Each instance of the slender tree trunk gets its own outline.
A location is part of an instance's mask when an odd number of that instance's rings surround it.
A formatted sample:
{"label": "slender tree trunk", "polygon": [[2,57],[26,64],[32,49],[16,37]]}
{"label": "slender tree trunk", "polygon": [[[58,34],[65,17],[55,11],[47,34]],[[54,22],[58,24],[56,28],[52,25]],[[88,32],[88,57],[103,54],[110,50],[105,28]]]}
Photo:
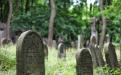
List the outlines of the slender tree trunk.
{"label": "slender tree trunk", "polygon": [[29,0],[26,0],[25,11],[26,14],[29,10]]}
{"label": "slender tree trunk", "polygon": [[9,41],[10,37],[10,22],[12,15],[12,0],[8,0],[9,4],[9,9],[8,16],[6,24],[6,37]]}
{"label": "slender tree trunk", "polygon": [[100,10],[102,18],[102,26],[103,24],[101,33],[100,37],[101,35],[99,45],[100,46],[100,50],[104,49],[103,48],[103,45],[105,36],[106,28],[106,20],[104,16],[103,9],[104,8],[103,5],[103,0],[99,0],[100,2]]}
{"label": "slender tree trunk", "polygon": [[18,14],[20,5],[20,0],[15,0],[16,5],[14,6],[16,6],[15,9],[14,13]]}
{"label": "slender tree trunk", "polygon": [[54,32],[53,31],[54,27],[54,23],[56,15],[56,10],[55,1],[54,0],[50,0],[51,12],[49,23],[49,27],[48,38],[48,47],[52,47],[53,34]]}

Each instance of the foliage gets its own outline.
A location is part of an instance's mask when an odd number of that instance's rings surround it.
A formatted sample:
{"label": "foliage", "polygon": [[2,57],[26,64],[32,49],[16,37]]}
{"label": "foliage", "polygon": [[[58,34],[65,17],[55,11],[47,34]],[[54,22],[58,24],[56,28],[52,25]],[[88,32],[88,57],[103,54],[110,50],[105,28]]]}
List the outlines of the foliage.
{"label": "foliage", "polygon": [[[100,12],[98,2],[97,0],[93,3],[95,4],[87,4],[86,0],[77,0],[77,2],[75,2],[72,0],[67,0],[61,1],[63,0],[57,0],[56,3],[56,7],[57,13],[55,25],[54,32],[54,39],[56,39],[61,36],[62,37],[66,40],[64,41],[69,41],[77,39],[77,35],[79,34],[83,34],[86,39],[89,39],[90,35],[90,26],[89,22],[91,17],[100,17]],[[47,37],[48,35],[48,25],[50,14],[50,7],[49,0],[22,0],[17,2],[16,0],[13,0],[13,17],[11,23],[11,28],[14,33],[17,30],[25,30],[32,29],[38,31],[43,37]],[[104,5],[105,7],[103,12],[104,12],[106,18],[108,19],[107,28],[106,30],[108,34],[113,34],[113,39],[115,42],[119,42],[119,27],[121,16],[121,10],[120,12],[121,5],[121,1],[119,0],[105,0]],[[0,8],[2,8],[1,11],[0,20],[4,22],[5,19],[7,15],[8,10],[7,5],[8,7],[7,1],[2,0]],[[6,7],[3,8],[3,6],[4,6]]]}
{"label": "foliage", "polygon": [[[4,71],[8,71],[10,69],[15,66],[15,46],[8,45],[4,45],[6,46],[0,48],[0,70]],[[13,50],[13,51],[12,52],[12,50]]]}
{"label": "foliage", "polygon": [[120,38],[119,39],[120,35],[120,27],[121,13],[120,9],[121,7],[121,3],[120,5],[121,1],[119,0],[113,0],[111,4],[112,5],[110,5],[106,7],[104,12],[105,16],[108,20],[107,29],[107,33],[112,34],[113,35],[113,39],[115,42],[119,42]]}
{"label": "foliage", "polygon": [[[61,2],[57,1],[57,14],[54,29],[54,39],[57,39],[59,37],[63,37],[65,41],[69,41],[77,39],[77,34],[80,34],[82,32],[83,34],[86,33],[85,31],[87,30],[87,33],[89,30],[89,29],[88,25],[87,20],[82,20],[81,16],[83,15],[79,16],[78,15],[83,12],[78,11],[78,9],[76,9],[77,8],[81,8],[81,6],[79,7],[74,7],[74,9],[69,11],[68,9],[70,8],[71,4],[69,1],[65,1],[66,3],[65,5],[64,2]],[[11,28],[13,32],[17,31],[18,30],[24,30],[33,29],[39,32],[43,37],[47,37],[48,35],[48,24],[50,13],[50,9],[47,4],[43,5],[35,6],[36,7],[32,9],[26,13],[20,14],[18,16],[14,16],[11,23]],[[62,5],[64,5],[67,7],[62,7]],[[75,9],[77,10],[77,12],[73,12],[75,11]],[[90,34],[88,32],[88,37]],[[77,15],[75,17],[74,14],[75,14]],[[77,14],[75,13],[79,13]]]}
{"label": "foliage", "polygon": [[17,31],[18,30],[28,30],[32,29],[38,31],[40,34],[40,31],[42,36],[47,36],[48,26],[48,20],[49,16],[48,13],[50,12],[48,12],[46,7],[42,6],[44,7],[33,9],[33,10],[18,16],[13,18],[11,25],[11,28],[13,32]]}
{"label": "foliage", "polygon": [[120,75],[121,74],[121,70],[120,72],[121,68],[113,68],[113,69],[106,67],[102,68],[104,69],[104,74],[107,75]]}

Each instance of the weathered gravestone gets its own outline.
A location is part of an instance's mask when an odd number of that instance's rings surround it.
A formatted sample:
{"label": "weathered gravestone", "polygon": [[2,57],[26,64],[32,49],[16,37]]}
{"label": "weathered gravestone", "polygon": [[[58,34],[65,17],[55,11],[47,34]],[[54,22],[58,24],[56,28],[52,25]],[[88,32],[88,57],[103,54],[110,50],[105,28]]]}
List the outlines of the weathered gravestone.
{"label": "weathered gravestone", "polygon": [[16,71],[17,69],[16,75],[45,75],[45,70],[44,57],[44,53],[43,44],[41,38],[37,33],[30,30],[28,31],[27,31],[21,34],[17,42],[17,46],[16,57],[16,63],[17,61],[16,67]]}
{"label": "weathered gravestone", "polygon": [[90,38],[90,42],[89,46],[92,57],[93,64],[94,66],[98,66],[99,65],[97,56],[97,52],[95,47],[96,43],[96,38],[97,37],[93,36]]}
{"label": "weathered gravestone", "polygon": [[57,49],[57,45],[56,40],[53,40],[52,47],[56,49]]}
{"label": "weathered gravestone", "polygon": [[93,64],[91,55],[88,49],[84,48],[80,49],[76,54],[76,75],[93,75]]}
{"label": "weathered gravestone", "polygon": [[6,24],[5,23],[1,23],[0,21],[0,45],[1,43],[2,38],[5,38],[6,34],[5,33],[5,28]]}
{"label": "weathered gravestone", "polygon": [[45,57],[49,58],[48,57],[48,49],[46,41],[43,40],[44,50]]}
{"label": "weathered gravestone", "polygon": [[1,28],[0,31],[0,42],[2,38],[5,38],[5,34],[3,33],[5,33]]}
{"label": "weathered gravestone", "polygon": [[91,20],[91,32],[90,43],[89,47],[92,55],[92,59],[94,64],[94,66],[98,66],[99,65],[97,56],[97,52],[95,47],[97,44],[97,39],[98,41],[97,36],[96,23],[95,25],[96,21],[96,18],[94,16]]}
{"label": "weathered gravestone", "polygon": [[61,42],[60,44],[59,42],[58,49],[58,58],[62,58],[66,57],[66,51],[65,46],[63,42]]}
{"label": "weathered gravestone", "polygon": [[71,41],[71,47],[73,48],[77,48],[77,45],[76,47],[77,43],[76,41]]}
{"label": "weathered gravestone", "polygon": [[102,53],[98,46],[96,44],[95,49],[97,58],[98,64],[98,66],[103,67],[105,64]]}
{"label": "weathered gravestone", "polygon": [[7,38],[2,38],[1,41],[1,45],[3,46],[10,43],[10,40],[6,39]]}
{"label": "weathered gravestone", "polygon": [[115,47],[112,43],[112,39],[111,39],[108,41],[107,42],[104,46],[104,50],[106,62],[107,64],[110,68],[114,68],[118,67],[118,62],[115,50]]}

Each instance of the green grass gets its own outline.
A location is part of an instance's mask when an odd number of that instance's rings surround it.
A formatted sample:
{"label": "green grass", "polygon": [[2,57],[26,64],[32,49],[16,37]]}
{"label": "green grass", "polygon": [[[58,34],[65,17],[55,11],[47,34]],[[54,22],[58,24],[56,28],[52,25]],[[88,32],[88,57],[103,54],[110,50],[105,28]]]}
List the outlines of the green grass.
{"label": "green grass", "polygon": [[75,62],[76,61],[72,59],[75,59],[75,52],[74,51],[70,49],[67,53],[67,55],[65,59],[58,59],[57,56],[57,50],[53,49],[54,50],[49,50],[49,53],[48,60],[46,60],[46,75],[76,75],[75,65],[76,67]]}
{"label": "green grass", "polygon": [[15,71],[16,57],[16,50],[15,45],[10,44],[8,45],[7,45],[0,47],[0,75],[15,75]]}
{"label": "green grass", "polygon": [[[67,55],[65,59],[58,59],[57,56],[57,50],[53,49],[51,50],[49,50],[49,52],[48,59],[45,59],[45,63],[46,75],[76,75],[76,62],[75,57],[76,49],[70,49],[67,51]],[[8,45],[7,45],[3,47],[0,48],[0,75],[16,75],[16,67],[15,69],[16,65],[16,46],[11,44],[10,44]],[[102,67],[104,68],[95,68],[94,71],[94,75],[121,75],[120,68],[114,69],[110,69],[106,67]],[[117,51],[117,55],[119,56],[119,50],[115,50]]]}
{"label": "green grass", "polygon": [[3,47],[0,48],[0,66],[1,64],[0,69],[1,70],[5,71],[13,67],[14,65],[15,67],[15,62],[16,56],[15,55],[16,49],[15,51],[15,46],[14,46],[10,44],[8,45],[7,45]]}

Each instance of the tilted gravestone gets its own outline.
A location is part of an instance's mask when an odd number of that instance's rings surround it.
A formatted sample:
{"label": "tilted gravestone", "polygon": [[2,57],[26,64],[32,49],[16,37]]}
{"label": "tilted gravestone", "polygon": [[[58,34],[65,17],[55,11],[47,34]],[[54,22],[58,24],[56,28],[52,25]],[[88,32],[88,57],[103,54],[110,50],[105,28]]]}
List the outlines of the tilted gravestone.
{"label": "tilted gravestone", "polygon": [[66,51],[65,46],[63,42],[61,42],[60,44],[59,42],[58,49],[58,58],[62,58],[66,57]]}
{"label": "tilted gravestone", "polygon": [[118,67],[118,62],[115,50],[115,47],[112,42],[112,35],[110,36],[106,36],[107,40],[107,41],[104,45],[104,49],[105,57],[107,65],[111,68],[115,68]]}
{"label": "tilted gravestone", "polygon": [[97,56],[97,52],[95,47],[96,43],[96,37],[94,36],[90,38],[90,42],[89,46],[92,57],[93,64],[94,66],[98,66],[99,65]]}
{"label": "tilted gravestone", "polygon": [[46,38],[43,38],[43,42],[44,48],[45,57],[49,58],[48,57],[48,51],[47,40]]}
{"label": "tilted gravestone", "polygon": [[110,42],[109,41],[106,45],[105,43],[104,50],[106,62],[109,67],[114,68],[118,67],[118,62],[115,50],[115,46]]}
{"label": "tilted gravestone", "polygon": [[98,64],[98,66],[103,67],[105,64],[102,53],[98,46],[96,45],[95,47],[96,51],[95,49],[97,58]]}
{"label": "tilted gravestone", "polygon": [[37,33],[30,30],[28,31],[27,31],[21,34],[17,42],[17,48],[16,55],[16,59],[17,65],[16,63],[16,68],[17,72],[16,70],[16,75],[45,75],[45,70],[44,57],[44,53],[43,44],[41,38]]}
{"label": "tilted gravestone", "polygon": [[84,48],[80,49],[76,54],[76,75],[93,75],[93,64],[91,55],[88,49]]}
{"label": "tilted gravestone", "polygon": [[48,48],[46,44],[44,44],[44,49],[45,57],[48,58]]}

